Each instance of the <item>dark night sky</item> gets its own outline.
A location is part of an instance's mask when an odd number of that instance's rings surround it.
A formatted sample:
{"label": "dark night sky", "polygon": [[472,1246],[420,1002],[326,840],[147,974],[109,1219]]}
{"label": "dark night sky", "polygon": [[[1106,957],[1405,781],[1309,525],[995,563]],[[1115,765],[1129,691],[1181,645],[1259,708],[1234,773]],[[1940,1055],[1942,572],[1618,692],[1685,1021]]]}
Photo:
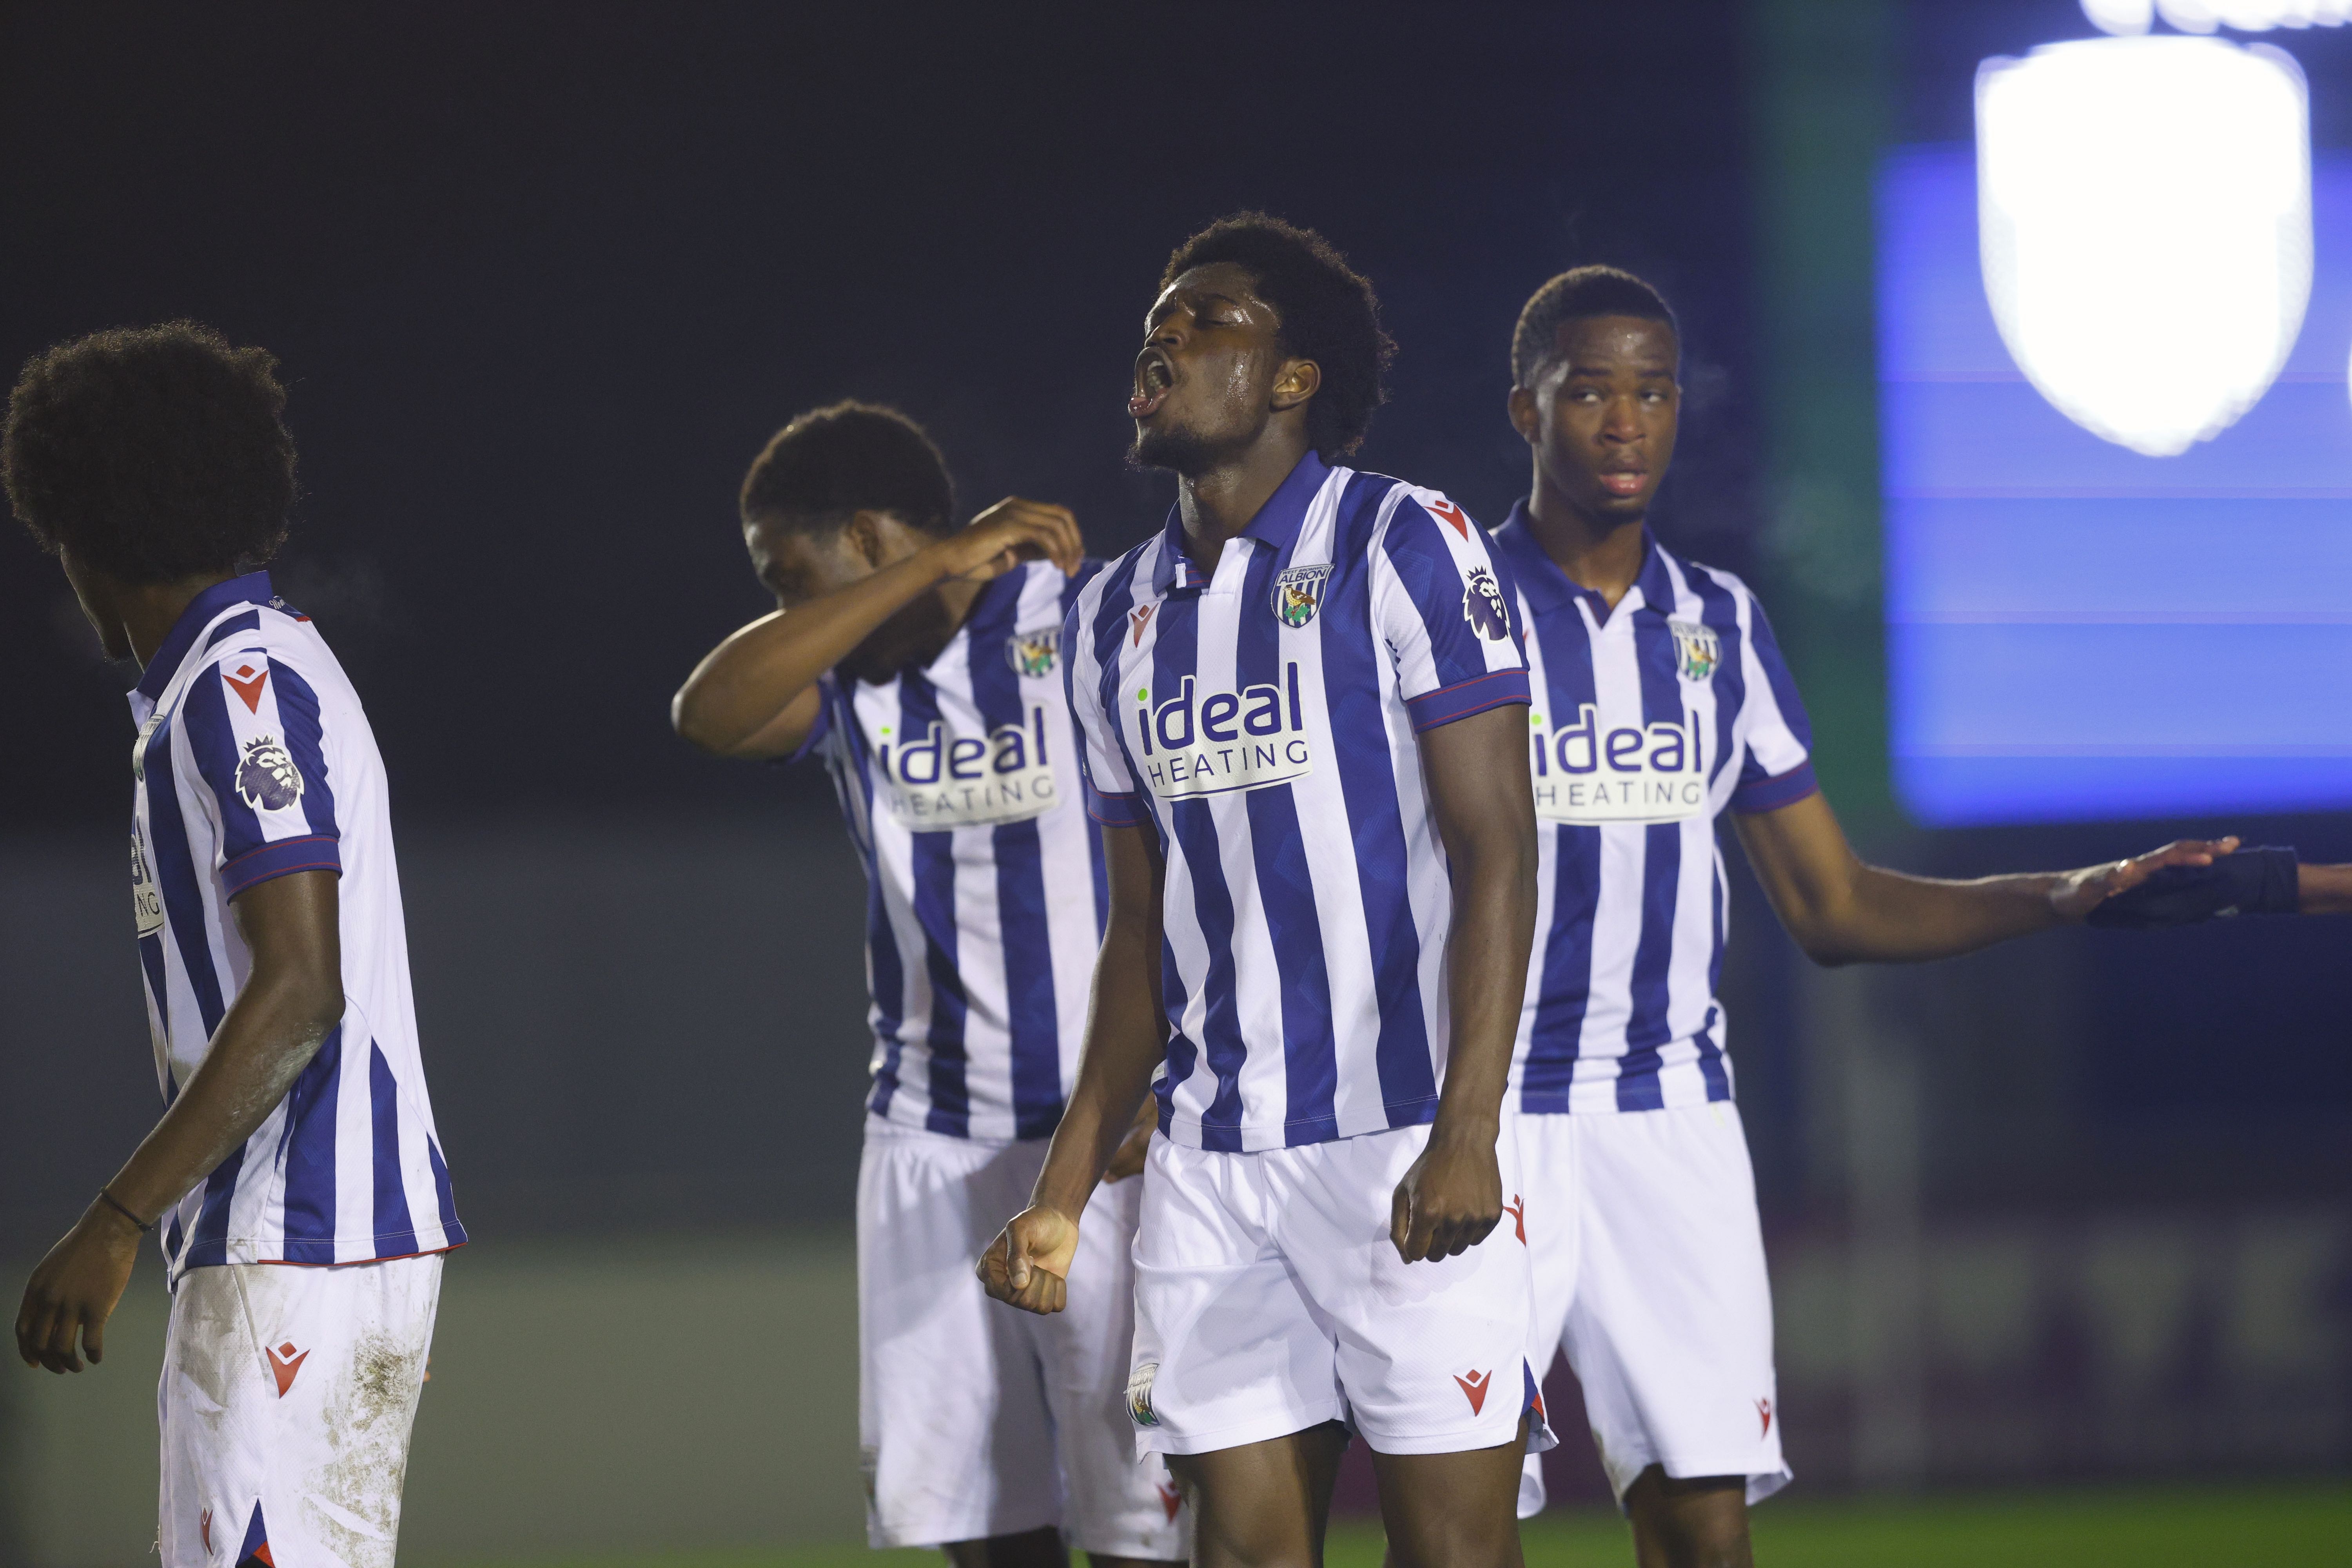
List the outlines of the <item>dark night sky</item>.
{"label": "dark night sky", "polygon": [[[1502,416],[1509,328],[1527,293],[1560,267],[1606,259],[1649,271],[1685,315],[1696,411],[1672,490],[1672,535],[1717,562],[1747,564],[1755,465],[1744,360],[1749,314],[1739,7],[1654,3],[1633,6],[1101,8],[246,6],[153,15],[91,5],[11,11],[0,37],[3,361],[91,328],[190,314],[282,356],[307,490],[278,578],[342,654],[372,709],[404,818],[495,816],[575,805],[727,805],[773,793],[773,774],[704,763],[667,734],[667,698],[706,646],[761,606],[733,529],[733,489],[763,437],[798,408],[846,395],[893,400],[932,426],[971,510],[1010,491],[1067,500],[1101,552],[1132,542],[1165,508],[1166,482],[1123,468],[1127,369],[1160,262],[1182,236],[1222,212],[1255,205],[1324,228],[1378,284],[1402,356],[1362,463],[1447,489],[1491,523],[1518,490],[1526,459]],[[11,733],[40,736],[41,767],[0,769],[0,801],[17,823],[111,819],[128,806],[121,674],[99,662],[54,570],[12,526],[0,548],[0,642]]]}

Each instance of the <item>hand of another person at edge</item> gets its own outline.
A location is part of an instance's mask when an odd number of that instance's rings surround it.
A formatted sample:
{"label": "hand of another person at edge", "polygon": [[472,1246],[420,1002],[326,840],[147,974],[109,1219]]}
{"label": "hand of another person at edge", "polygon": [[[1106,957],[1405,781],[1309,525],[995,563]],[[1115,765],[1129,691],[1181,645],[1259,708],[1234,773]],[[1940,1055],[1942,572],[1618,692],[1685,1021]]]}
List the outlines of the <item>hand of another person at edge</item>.
{"label": "hand of another person at edge", "polygon": [[1103,1177],[1105,1183],[1115,1183],[1139,1175],[1143,1172],[1148,1159],[1150,1139],[1158,1130],[1159,1106],[1156,1094],[1147,1096],[1139,1108],[1134,1123],[1113,1154]]}
{"label": "hand of another person at edge", "polygon": [[2097,905],[2140,884],[2157,870],[2170,866],[2206,866],[2238,848],[2240,840],[2234,835],[2217,840],[2180,840],[2130,858],[2063,873],[2048,895],[2053,910],[2067,923],[2081,923]]}
{"label": "hand of another person at edge", "polygon": [[988,1295],[996,1300],[1042,1315],[1060,1312],[1066,1303],[1066,1278],[1072,1265],[1079,1234],[1078,1223],[1057,1210],[1033,1205],[1011,1220],[981,1258],[976,1270]]}
{"label": "hand of another person at edge", "polygon": [[979,514],[971,524],[928,548],[940,552],[941,565],[947,576],[974,582],[991,581],[1024,561],[1045,559],[1067,574],[1077,572],[1083,557],[1083,543],[1073,514],[1064,507],[1008,497]]}
{"label": "hand of another person at edge", "polygon": [[1467,1137],[1433,1131],[1428,1143],[1396,1188],[1392,1199],[1391,1235],[1404,1262],[1435,1260],[1463,1253],[1485,1239],[1496,1228],[1504,1209],[1495,1131],[1490,1128],[1479,1135]]}
{"label": "hand of another person at edge", "polygon": [[76,1345],[78,1335],[91,1364],[102,1361],[104,1328],[127,1285],[134,1265],[142,1233],[129,1221],[100,1201],[94,1202],[71,1231],[50,1250],[30,1277],[16,1327],[19,1354],[26,1363],[58,1373],[79,1373],[83,1365]]}

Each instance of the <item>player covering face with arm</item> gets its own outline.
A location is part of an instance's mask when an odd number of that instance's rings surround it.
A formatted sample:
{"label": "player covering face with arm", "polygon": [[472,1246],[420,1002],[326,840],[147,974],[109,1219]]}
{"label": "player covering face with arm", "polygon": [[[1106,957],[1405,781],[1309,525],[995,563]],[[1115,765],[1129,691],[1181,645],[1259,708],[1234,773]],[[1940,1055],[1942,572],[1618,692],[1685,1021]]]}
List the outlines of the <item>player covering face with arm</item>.
{"label": "player covering face with arm", "polygon": [[1502,1218],[1517,1178],[1498,1117],[1532,915],[1532,822],[1520,748],[1525,675],[1482,531],[1437,494],[1329,465],[1354,447],[1376,401],[1384,346],[1370,289],[1318,237],[1250,214],[1215,226],[1178,249],[1150,313],[1130,404],[1138,462],[1175,471],[1179,498],[1164,531],[1089,584],[1065,635],[1096,810],[1105,822],[1111,901],[1079,1084],[1031,1199],[980,1261],[991,1294],[1034,1312],[1054,1313],[1078,1283],[1087,1198],[1158,1071],[1161,1137],[1152,1142],[1138,1252],[1138,1342],[1129,1399],[1142,1446],[1164,1453],[1199,1511],[1197,1563],[1317,1562],[1347,1410],[1373,1448],[1391,1548],[1405,1563],[1497,1564],[1519,1561],[1509,1497],[1526,1437],[1528,1381],[1510,1324],[1524,1321],[1524,1250]]}
{"label": "player covering face with arm", "polygon": [[[1672,1568],[1748,1562],[1746,1507],[1787,1481],[1775,1409],[1769,1292],[1752,1184],[1712,982],[1725,934],[1715,819],[1727,810],[1775,913],[1811,958],[1824,964],[1941,959],[2065,923],[2172,924],[2221,910],[2295,908],[2297,874],[2286,851],[2237,852],[2236,839],[2180,842],[2114,865],[1958,881],[1917,877],[1867,864],[1854,854],[1812,776],[1808,723],[1759,603],[1735,576],[1675,557],[1645,526],[1678,435],[1680,342],[1672,313],[1648,284],[1612,268],[1586,268],[1553,279],[1527,305],[1517,333],[1509,416],[1531,449],[1533,492],[1496,536],[1522,591],[1538,703],[1530,746],[1548,907],[1535,945],[1515,1084],[1537,1285],[1536,1362],[1564,1349],[1579,1375],[1605,1465],[1632,1521],[1640,1562]],[[2302,868],[2303,908],[2336,897],[2334,868]],[[1540,1472],[1529,1465],[1521,1511],[1542,1506]]]}
{"label": "player covering face with arm", "polygon": [[697,668],[673,704],[679,732],[722,756],[822,756],[870,879],[866,939],[876,1052],[857,1191],[862,1442],[868,1482],[870,1542],[878,1547],[940,1545],[954,1562],[1016,1568],[1063,1563],[1067,1541],[1100,1564],[1181,1559],[1187,1530],[1163,1465],[1137,1465],[1119,1410],[1132,1317],[1127,1246],[1134,1234],[1135,1184],[1105,1188],[1092,1213],[1093,1270],[1072,1312],[1049,1323],[1016,1320],[989,1304],[968,1269],[970,1258],[1033,1180],[1076,1066],[1087,964],[1100,938],[1099,847],[1084,809],[1057,660],[1066,605],[1098,565],[1083,560],[1076,521],[1061,507],[1008,499],[958,530],[945,464],[921,428],[894,410],[850,402],[801,415],[772,439],[744,480],[740,521],[753,565],[779,608],[727,637]]}

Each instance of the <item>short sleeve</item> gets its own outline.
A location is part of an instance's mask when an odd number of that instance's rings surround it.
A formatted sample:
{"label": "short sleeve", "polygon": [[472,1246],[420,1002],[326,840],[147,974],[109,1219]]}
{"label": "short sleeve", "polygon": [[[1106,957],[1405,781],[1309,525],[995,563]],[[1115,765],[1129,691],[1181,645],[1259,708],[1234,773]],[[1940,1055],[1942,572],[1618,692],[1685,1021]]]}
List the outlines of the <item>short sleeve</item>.
{"label": "short sleeve", "polygon": [[228,653],[194,677],[183,707],[183,726],[197,775],[213,799],[223,832],[215,868],[231,898],[261,882],[303,870],[341,871],[340,834],[318,694],[295,668],[255,647]]}
{"label": "short sleeve", "polygon": [[1818,792],[1819,787],[1810,752],[1810,721],[1763,608],[1742,585],[1738,589],[1744,611],[1741,630],[1750,676],[1746,684],[1746,710],[1742,716],[1743,748],[1740,779],[1729,802],[1732,811],[1750,815],[1780,809]]}
{"label": "short sleeve", "polygon": [[[1140,826],[1151,820],[1101,700],[1105,666],[1093,630],[1100,596],[1090,588],[1077,596],[1066,618],[1062,636],[1065,694],[1076,746],[1087,813],[1106,826]],[[1116,658],[1116,642],[1109,656]],[[1097,574],[1095,584],[1106,579]]]}
{"label": "short sleeve", "polygon": [[1434,491],[1405,491],[1374,545],[1372,613],[1391,656],[1400,688],[1416,731],[1429,730],[1496,707],[1530,701],[1529,680],[1520,626],[1512,607],[1517,603],[1517,586],[1483,531],[1459,507]]}
{"label": "short sleeve", "polygon": [[835,711],[837,703],[844,700],[835,677],[829,670],[818,679],[819,705],[817,719],[800,745],[783,761],[788,764],[797,764],[824,751],[840,729]]}

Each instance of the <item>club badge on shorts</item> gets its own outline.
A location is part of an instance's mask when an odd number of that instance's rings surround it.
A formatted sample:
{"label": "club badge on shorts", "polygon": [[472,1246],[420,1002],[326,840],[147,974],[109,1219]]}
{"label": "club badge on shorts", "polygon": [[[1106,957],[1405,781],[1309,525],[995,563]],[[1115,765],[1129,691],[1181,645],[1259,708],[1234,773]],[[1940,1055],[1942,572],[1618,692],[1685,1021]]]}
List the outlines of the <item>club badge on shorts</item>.
{"label": "club badge on shorts", "polygon": [[1049,626],[1031,631],[1018,632],[1008,639],[1006,648],[1007,662],[1022,677],[1041,678],[1052,673],[1057,661],[1061,630],[1060,626]]}
{"label": "club badge on shorts", "polygon": [[1684,679],[1695,683],[1708,680],[1721,663],[1721,642],[1717,629],[1704,624],[1670,618],[1667,624],[1674,643],[1677,669]]}
{"label": "club badge on shorts", "polygon": [[1466,574],[1464,612],[1465,620],[1482,639],[1496,641],[1505,640],[1509,635],[1508,616],[1499,584],[1491,572],[1486,566],[1475,566]]}
{"label": "club badge on shorts", "polygon": [[1133,1369],[1127,1388],[1127,1403],[1131,1418],[1139,1427],[1157,1426],[1160,1423],[1151,1403],[1151,1392],[1160,1363],[1155,1361],[1140,1363]]}
{"label": "club badge on shorts", "polygon": [[1281,625],[1292,629],[1303,628],[1312,622],[1320,605],[1332,567],[1328,563],[1291,567],[1276,574],[1273,583],[1271,606]]}

